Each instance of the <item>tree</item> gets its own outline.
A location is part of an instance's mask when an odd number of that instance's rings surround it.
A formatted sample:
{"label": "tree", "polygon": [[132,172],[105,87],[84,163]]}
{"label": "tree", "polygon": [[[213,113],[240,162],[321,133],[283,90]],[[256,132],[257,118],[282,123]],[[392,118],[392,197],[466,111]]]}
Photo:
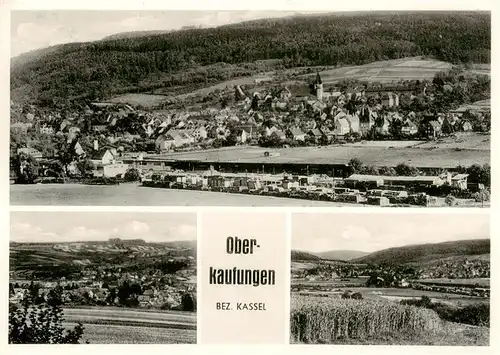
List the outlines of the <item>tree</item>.
{"label": "tree", "polygon": [[354,174],[360,172],[363,166],[363,164],[358,158],[354,158],[350,160],[348,164],[351,168]]}
{"label": "tree", "polygon": [[323,134],[319,139],[319,144],[323,146],[325,146],[329,144],[329,141],[327,136]]}
{"label": "tree", "polygon": [[396,172],[394,168],[386,166],[384,166],[379,168],[379,174],[385,176],[396,176],[397,173]]}
{"label": "tree", "polygon": [[469,176],[468,178],[470,182],[483,184],[488,187],[491,185],[491,168],[489,164],[485,164],[482,166],[478,164],[475,164],[466,169]]}
{"label": "tree", "polygon": [[12,160],[12,165],[13,169],[15,169],[17,177],[17,183],[24,184],[33,184],[35,180],[39,174],[39,166],[37,161],[30,155],[22,153],[15,155]]}
{"label": "tree", "polygon": [[409,165],[405,163],[399,163],[395,168],[397,175],[404,176],[415,176],[419,175],[419,173],[418,169]]}
{"label": "tree", "polygon": [[93,171],[95,167],[93,162],[89,159],[83,159],[77,162],[77,167],[80,172],[82,176],[88,176]]}
{"label": "tree", "polygon": [[62,308],[58,305],[49,305],[45,304],[35,305],[32,298],[27,294],[21,306],[9,304],[9,327],[8,340],[10,344],[78,344],[83,336],[84,330],[83,324],[79,323],[71,330],[65,330],[63,325],[64,317]]}
{"label": "tree", "polygon": [[181,308],[183,311],[187,311],[192,312],[196,311],[196,300],[194,296],[191,292],[187,292],[182,295],[181,302]]}
{"label": "tree", "polygon": [[139,171],[135,168],[128,168],[124,175],[125,182],[126,181],[131,182],[140,181],[141,177],[141,175]]}

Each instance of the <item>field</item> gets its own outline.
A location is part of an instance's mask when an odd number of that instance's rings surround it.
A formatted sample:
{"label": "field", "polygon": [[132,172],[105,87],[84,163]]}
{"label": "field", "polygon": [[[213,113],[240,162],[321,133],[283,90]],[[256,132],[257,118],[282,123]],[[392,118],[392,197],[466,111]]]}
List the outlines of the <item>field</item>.
{"label": "field", "polygon": [[[344,67],[320,72],[321,77],[324,84],[333,84],[337,83],[341,80],[348,79],[353,79],[366,82],[386,83],[395,82],[402,80],[419,80],[432,79],[437,72],[451,69],[452,64],[435,60],[425,60],[417,57],[405,58],[393,60],[381,61],[370,63],[365,65]],[[315,74],[305,76],[312,78]]]}
{"label": "field", "polygon": [[272,149],[273,152],[279,153],[279,156],[264,157],[264,152],[271,151],[271,149],[255,147],[241,147],[214,149],[203,151],[171,153],[161,155],[160,158],[180,160],[194,160],[211,162],[260,163],[344,164],[348,163],[350,159],[357,158],[367,165],[388,166],[395,166],[400,163],[407,163],[416,167],[454,168],[460,165],[469,166],[476,163],[481,164],[490,163],[490,137],[482,135],[470,135],[471,144],[468,139],[445,140],[432,142],[420,142],[410,147],[398,145],[398,142],[392,142],[388,141],[371,145],[370,142],[347,145],[338,145],[323,147],[313,147]]}
{"label": "field", "polygon": [[355,287],[356,282],[309,282],[292,280],[292,287],[300,286],[305,291],[301,291],[300,294],[306,295],[313,295],[327,297],[339,297],[342,293],[348,289],[361,293],[364,299],[379,300],[386,300],[399,301],[405,299],[420,299],[423,295],[427,296],[433,301],[455,306],[464,306],[468,305],[488,302],[488,299],[480,297],[457,294],[440,292],[417,290],[409,288],[384,288],[364,287],[363,283],[367,279],[361,279]]}
{"label": "field", "polygon": [[361,300],[344,300],[339,297],[331,298],[292,295],[291,304],[291,343],[351,344],[404,345],[489,345],[489,332],[487,327],[476,327],[444,321],[432,310],[410,306],[405,306],[386,300],[365,299]]}
{"label": "field", "polygon": [[129,104],[134,106],[139,105],[145,108],[150,108],[161,104],[166,101],[167,97],[162,95],[157,95],[137,93],[130,93],[115,97],[106,101],[114,103],[122,103]]}
{"label": "field", "polygon": [[157,343],[175,344],[180,343],[196,343],[196,313],[156,311],[141,311],[119,308],[99,307],[91,308],[78,308],[64,309],[65,326],[70,327],[74,326],[77,322],[81,322],[85,327],[83,340],[93,344],[100,343],[116,344]]}

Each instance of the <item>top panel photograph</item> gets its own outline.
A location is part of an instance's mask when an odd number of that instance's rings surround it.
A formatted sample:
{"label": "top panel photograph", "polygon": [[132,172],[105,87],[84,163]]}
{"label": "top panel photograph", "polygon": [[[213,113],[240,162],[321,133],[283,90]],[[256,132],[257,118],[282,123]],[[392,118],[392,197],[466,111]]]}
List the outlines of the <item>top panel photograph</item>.
{"label": "top panel photograph", "polygon": [[272,11],[12,11],[11,16],[10,111],[10,204],[30,206],[289,206],[490,207],[491,85],[491,12],[336,12],[328,13]]}

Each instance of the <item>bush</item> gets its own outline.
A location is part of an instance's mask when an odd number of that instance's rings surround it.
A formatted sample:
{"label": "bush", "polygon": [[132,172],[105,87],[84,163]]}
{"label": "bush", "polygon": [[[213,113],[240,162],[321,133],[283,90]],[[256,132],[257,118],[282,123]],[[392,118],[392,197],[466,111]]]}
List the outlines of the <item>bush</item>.
{"label": "bush", "polygon": [[445,201],[446,205],[451,206],[455,206],[457,203],[456,198],[452,195],[448,195],[447,197],[446,195]]}
{"label": "bush", "polygon": [[475,201],[478,202],[488,202],[490,201],[490,197],[491,195],[489,190],[485,189],[475,193],[473,196]]}
{"label": "bush", "polygon": [[140,173],[137,169],[133,168],[128,168],[124,175],[124,180],[128,182],[131,182],[140,181],[141,177]]}
{"label": "bush", "polygon": [[479,326],[489,326],[490,322],[490,308],[489,304],[483,303],[474,305],[470,305],[462,308],[450,306],[439,302],[432,303],[429,297],[424,296],[419,300],[403,300],[399,303],[402,305],[409,305],[426,308],[435,311],[441,319],[448,321]]}
{"label": "bush", "polygon": [[35,305],[31,302],[27,300],[20,308],[9,304],[9,331],[8,338],[10,344],[78,344],[83,334],[84,328],[80,322],[71,330],[65,330],[63,326],[63,311],[59,306]]}

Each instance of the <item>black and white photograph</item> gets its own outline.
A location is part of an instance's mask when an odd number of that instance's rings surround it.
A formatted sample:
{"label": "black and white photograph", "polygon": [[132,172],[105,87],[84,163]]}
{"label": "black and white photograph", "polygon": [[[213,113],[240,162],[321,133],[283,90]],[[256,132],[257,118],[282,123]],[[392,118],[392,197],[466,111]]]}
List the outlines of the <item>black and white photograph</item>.
{"label": "black and white photograph", "polygon": [[444,214],[410,213],[359,214],[353,213],[297,213],[292,215],[290,342],[296,344],[476,346],[489,346],[490,322],[490,229],[489,214],[468,213]]}
{"label": "black and white photograph", "polygon": [[8,341],[12,344],[196,344],[197,268],[196,213],[61,212],[11,212],[10,242]]}
{"label": "black and white photograph", "polygon": [[491,53],[491,12],[485,11],[411,11],[362,11],[348,12],[227,10],[163,11],[16,10],[11,12],[10,62],[10,205],[31,206],[339,206],[490,207]]}

